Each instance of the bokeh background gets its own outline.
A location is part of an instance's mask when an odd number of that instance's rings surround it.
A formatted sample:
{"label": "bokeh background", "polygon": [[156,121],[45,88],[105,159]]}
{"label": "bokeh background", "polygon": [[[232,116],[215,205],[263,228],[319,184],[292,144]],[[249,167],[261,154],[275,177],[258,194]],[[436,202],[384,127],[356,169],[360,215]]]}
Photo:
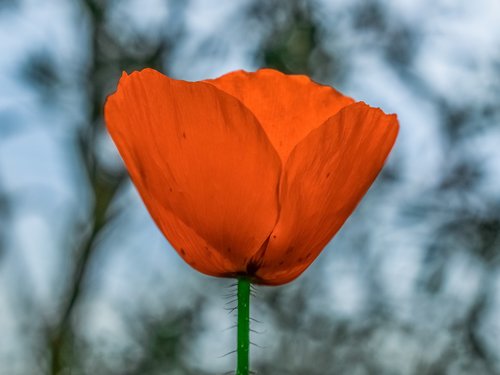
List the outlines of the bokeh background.
{"label": "bokeh background", "polygon": [[121,72],[153,67],[179,79],[194,80],[217,76],[232,70],[271,67],[290,73],[304,73],[355,98],[399,115],[401,134],[385,168],[351,218],[318,259],[298,280],[279,288],[258,287],[252,310],[252,368],[257,374],[442,375],[500,374],[500,3],[496,0],[455,1],[451,0],[73,0],[0,0],[0,375],[70,374],[75,375],[223,374],[234,369],[235,324],[232,281],[205,277],[184,264],[157,230],[131,184],[120,159],[102,124],[103,101],[115,88]]}

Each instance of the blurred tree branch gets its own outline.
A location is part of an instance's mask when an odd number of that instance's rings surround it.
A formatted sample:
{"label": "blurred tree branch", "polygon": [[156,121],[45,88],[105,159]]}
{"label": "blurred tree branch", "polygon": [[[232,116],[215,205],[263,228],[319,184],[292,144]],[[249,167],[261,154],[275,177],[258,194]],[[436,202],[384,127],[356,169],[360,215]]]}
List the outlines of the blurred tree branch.
{"label": "blurred tree branch", "polygon": [[[64,351],[71,347],[73,338],[71,318],[82,294],[86,276],[100,236],[105,228],[112,223],[113,217],[110,213],[110,207],[120,188],[127,179],[126,173],[123,169],[117,173],[110,173],[99,162],[96,147],[102,124],[103,107],[108,88],[109,75],[118,68],[128,69],[132,66],[151,67],[161,70],[168,50],[166,40],[162,40],[150,50],[139,56],[132,56],[128,48],[122,45],[107,31],[107,16],[111,2],[96,0],[86,0],[81,2],[81,6],[88,21],[91,44],[91,48],[89,52],[89,61],[85,80],[87,87],[86,91],[89,104],[88,119],[88,126],[82,128],[79,134],[79,146],[93,198],[93,207],[89,221],[88,233],[83,239],[74,256],[74,264],[69,277],[65,294],[60,307],[59,319],[50,330],[51,374],[61,374],[66,367],[71,367],[71,354]],[[113,55],[109,55],[109,51],[114,51]],[[118,62],[114,57],[118,55]]]}

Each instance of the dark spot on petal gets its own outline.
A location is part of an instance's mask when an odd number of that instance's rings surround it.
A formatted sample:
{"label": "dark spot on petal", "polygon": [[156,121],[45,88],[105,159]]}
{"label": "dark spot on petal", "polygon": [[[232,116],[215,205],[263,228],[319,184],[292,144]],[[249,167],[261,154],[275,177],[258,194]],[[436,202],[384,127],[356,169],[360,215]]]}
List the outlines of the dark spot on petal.
{"label": "dark spot on petal", "polygon": [[328,178],[330,176],[330,172],[326,174],[326,178]]}
{"label": "dark spot on petal", "polygon": [[208,246],[204,246],[205,251],[206,250],[209,250],[209,247]]}
{"label": "dark spot on petal", "polygon": [[284,264],[284,261],[282,260],[277,264],[280,266]]}
{"label": "dark spot on petal", "polygon": [[272,238],[275,239],[276,239],[276,235],[273,235]]}
{"label": "dark spot on petal", "polygon": [[298,260],[299,264],[301,262],[303,262],[304,258],[303,257],[299,257]]}
{"label": "dark spot on petal", "polygon": [[186,133],[184,132],[183,131],[182,135],[184,139],[188,138],[186,137]]}
{"label": "dark spot on petal", "polygon": [[186,253],[184,248],[181,248],[180,251],[183,257],[184,255],[185,257]]}
{"label": "dark spot on petal", "polygon": [[226,249],[228,253],[231,253],[232,250],[231,247],[227,247],[227,249]]}
{"label": "dark spot on petal", "polygon": [[146,176],[143,168],[141,163],[136,162],[137,170],[138,173],[141,179],[145,182],[146,182]]}
{"label": "dark spot on petal", "polygon": [[173,192],[173,191],[172,187],[169,187],[169,191],[172,192]]}
{"label": "dark spot on petal", "polygon": [[306,255],[305,259],[309,259],[311,257],[312,253],[310,252],[309,251]]}
{"label": "dark spot on petal", "polygon": [[285,253],[287,255],[288,255],[293,252],[294,248],[293,246],[289,246]]}

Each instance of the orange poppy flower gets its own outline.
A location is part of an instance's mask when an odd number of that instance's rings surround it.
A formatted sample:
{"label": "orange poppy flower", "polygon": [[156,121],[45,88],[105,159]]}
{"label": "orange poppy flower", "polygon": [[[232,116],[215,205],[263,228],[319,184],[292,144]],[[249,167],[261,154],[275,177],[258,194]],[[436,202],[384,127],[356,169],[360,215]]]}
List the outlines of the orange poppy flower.
{"label": "orange poppy flower", "polygon": [[152,69],[130,74],[123,73],[117,91],[108,98],[105,108],[105,118],[108,129],[144,202],[157,225],[181,257],[196,270],[206,274],[221,277],[246,276],[256,283],[271,285],[284,284],[296,278],[309,266],[345,222],[380,171],[396,139],[399,125],[396,117],[345,96],[332,88],[320,85],[301,75],[286,75],[272,69],[263,69],[253,73],[236,71],[213,80],[190,82],[172,79]]}

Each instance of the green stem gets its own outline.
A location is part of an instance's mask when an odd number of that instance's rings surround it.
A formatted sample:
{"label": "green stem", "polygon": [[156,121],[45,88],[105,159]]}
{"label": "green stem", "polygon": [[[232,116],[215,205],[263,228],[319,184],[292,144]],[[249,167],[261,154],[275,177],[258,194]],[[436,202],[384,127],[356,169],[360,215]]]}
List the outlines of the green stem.
{"label": "green stem", "polygon": [[250,327],[250,281],[245,278],[238,278],[238,289],[237,293],[238,301],[238,315],[237,338],[237,364],[236,375],[249,375],[249,361]]}

